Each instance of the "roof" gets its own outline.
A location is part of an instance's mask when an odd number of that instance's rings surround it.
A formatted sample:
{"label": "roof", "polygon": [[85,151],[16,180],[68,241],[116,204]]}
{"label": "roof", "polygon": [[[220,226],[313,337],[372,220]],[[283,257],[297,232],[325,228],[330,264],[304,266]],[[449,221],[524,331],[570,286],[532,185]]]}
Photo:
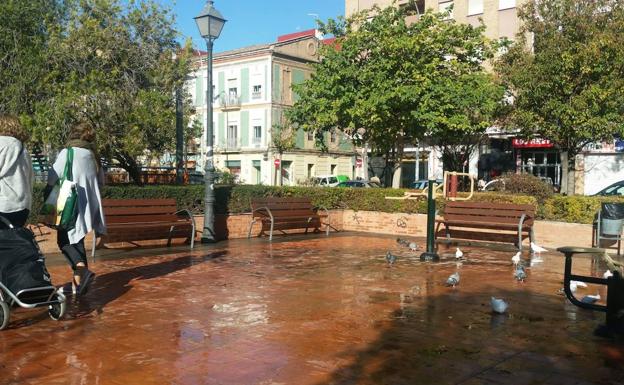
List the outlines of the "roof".
{"label": "roof", "polygon": [[278,36],[277,41],[278,42],[283,42],[296,39],[298,38],[305,37],[316,36],[316,30],[314,29],[311,29],[307,30]]}

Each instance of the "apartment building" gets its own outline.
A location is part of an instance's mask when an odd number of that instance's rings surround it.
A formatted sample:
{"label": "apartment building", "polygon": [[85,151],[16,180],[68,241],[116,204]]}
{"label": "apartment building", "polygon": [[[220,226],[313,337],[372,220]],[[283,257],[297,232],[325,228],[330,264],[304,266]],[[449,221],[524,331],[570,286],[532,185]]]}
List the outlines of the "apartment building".
{"label": "apartment building", "polygon": [[[512,39],[518,31],[520,26],[517,15],[517,7],[526,2],[525,0],[419,0],[415,2],[418,11],[422,13],[427,9],[431,9],[435,11],[442,11],[448,9],[452,6],[451,17],[459,22],[478,25],[481,19],[487,28],[485,33],[487,37],[494,39],[505,37]],[[347,16],[359,11],[371,8],[374,4],[382,8],[392,5],[393,0],[346,0],[345,7],[345,12]],[[409,0],[398,0],[398,6],[406,6],[409,4]]]}
{"label": "apartment building", "polygon": [[[295,133],[295,148],[281,155],[281,176],[275,162],[279,157],[273,146],[272,135],[276,135],[275,125],[283,124],[283,113],[298,99],[291,86],[302,82],[310,76],[309,64],[318,60],[318,46],[322,43],[314,29],[281,36],[273,43],[246,47],[216,54],[213,61],[213,120],[215,166],[218,170],[227,171],[235,175],[242,184],[295,185],[311,177],[330,174],[354,176],[355,166],[354,150],[351,142],[338,133],[328,134],[326,140],[330,151],[322,153],[315,147],[314,136],[300,130]],[[198,56],[195,70],[189,77],[187,87],[194,101],[197,119],[204,125],[204,134],[196,140],[200,150],[196,158],[199,168],[204,164],[205,144],[206,88],[207,84],[205,56]]]}

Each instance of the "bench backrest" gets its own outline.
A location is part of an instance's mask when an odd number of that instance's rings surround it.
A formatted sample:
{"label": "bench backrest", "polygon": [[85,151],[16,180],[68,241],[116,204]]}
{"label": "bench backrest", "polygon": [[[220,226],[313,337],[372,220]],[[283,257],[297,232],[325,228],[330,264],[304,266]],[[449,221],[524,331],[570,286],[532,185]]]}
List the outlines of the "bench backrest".
{"label": "bench backrest", "polygon": [[179,219],[175,213],[177,209],[176,199],[103,199],[102,203],[105,219],[108,224],[133,223],[144,223],[167,222],[175,221]]}
{"label": "bench backrest", "polygon": [[254,198],[251,202],[251,206],[255,217],[263,217],[267,215],[265,211],[254,211],[263,207],[267,207],[271,212],[274,217],[297,216],[314,215],[315,211],[310,198],[304,197],[269,197],[267,198]]}
{"label": "bench backrest", "polygon": [[477,221],[497,223],[517,223],[522,215],[525,214],[526,218],[524,222],[527,225],[532,225],[535,217],[535,206],[527,204],[516,204],[498,203],[480,202],[456,201],[454,202],[447,202],[444,211],[444,218],[447,220],[458,220]]}

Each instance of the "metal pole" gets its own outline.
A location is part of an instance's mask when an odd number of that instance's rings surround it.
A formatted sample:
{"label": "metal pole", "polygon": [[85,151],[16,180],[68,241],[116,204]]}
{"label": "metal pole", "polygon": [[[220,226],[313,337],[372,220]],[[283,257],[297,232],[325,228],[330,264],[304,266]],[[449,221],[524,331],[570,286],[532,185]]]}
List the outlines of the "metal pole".
{"label": "metal pole", "polygon": [[182,97],[179,87],[176,91],[176,184],[183,184],[183,175],[184,167],[183,160],[184,144],[183,115],[183,106]]}
{"label": "metal pole", "polygon": [[213,150],[213,111],[212,100],[213,96],[212,89],[212,58],[213,42],[210,38],[206,40],[207,44],[207,80],[206,101],[207,105],[206,122],[206,144],[207,150],[205,164],[205,190],[204,201],[205,205],[204,210],[204,224],[201,243],[212,243],[216,242],[214,227],[214,205],[215,201],[214,186],[214,173]]}
{"label": "metal pole", "polygon": [[428,184],[428,201],[427,224],[427,248],[426,252],[422,253],[420,257],[420,261],[438,261],[439,257],[435,250],[435,242],[434,238],[435,224],[435,216],[436,204],[434,191],[435,185],[435,180],[429,179]]}

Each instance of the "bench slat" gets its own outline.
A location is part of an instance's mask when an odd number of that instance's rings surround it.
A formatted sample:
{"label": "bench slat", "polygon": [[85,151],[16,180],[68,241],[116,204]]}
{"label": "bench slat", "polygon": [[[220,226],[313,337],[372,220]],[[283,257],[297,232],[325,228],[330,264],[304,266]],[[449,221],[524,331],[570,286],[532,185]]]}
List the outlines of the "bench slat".
{"label": "bench slat", "polygon": [[527,214],[527,216],[531,216],[530,213],[523,210],[509,210],[487,209],[469,208],[471,209],[463,208],[459,208],[454,207],[445,209],[445,214],[461,214],[475,216],[486,216],[507,217],[520,218],[522,214]]}
{"label": "bench slat", "polygon": [[512,204],[502,203],[480,202],[468,202],[457,201],[453,202],[447,202],[445,207],[467,208],[488,209],[511,210],[519,210],[529,212],[534,212],[536,208],[532,205],[528,204]]}
{"label": "bench slat", "polygon": [[[445,215],[444,218],[447,222],[448,221],[460,223],[481,223],[504,224],[509,224],[517,226],[519,222],[519,218],[499,217],[480,216],[476,216],[456,215],[451,214],[449,215]],[[527,223],[528,221],[524,222]]]}
{"label": "bench slat", "polygon": [[122,215],[107,217],[106,219],[107,223],[134,223],[138,224],[142,223],[163,222],[168,222],[187,221],[188,219],[179,217],[175,215],[153,214],[155,215]]}
{"label": "bench slat", "polygon": [[143,215],[166,214],[172,214],[177,211],[177,207],[165,206],[142,206],[138,207],[108,207],[104,208],[104,212],[106,216],[131,215]]}
{"label": "bench slat", "polygon": [[146,206],[150,207],[157,206],[172,206],[177,207],[176,199],[103,199],[102,204],[103,208],[110,207],[129,207]]}

